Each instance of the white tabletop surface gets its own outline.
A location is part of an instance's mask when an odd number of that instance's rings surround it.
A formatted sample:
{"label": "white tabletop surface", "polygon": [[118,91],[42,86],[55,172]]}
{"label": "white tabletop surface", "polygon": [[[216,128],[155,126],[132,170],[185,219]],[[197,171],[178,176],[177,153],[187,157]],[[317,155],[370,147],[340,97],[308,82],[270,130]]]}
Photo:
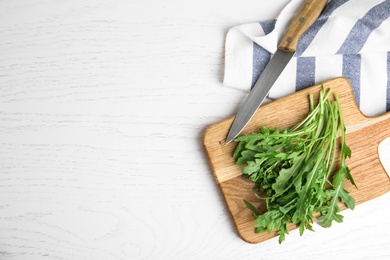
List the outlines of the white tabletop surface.
{"label": "white tabletop surface", "polygon": [[[237,235],[218,187],[215,181],[202,144],[203,133],[207,126],[234,115],[247,93],[222,85],[224,62],[224,41],[228,29],[236,25],[273,18],[288,1],[253,0],[245,1],[208,0],[186,1],[175,0],[159,1],[89,0],[85,1],[29,0],[1,0],[0,6],[0,259],[202,259],[390,259],[390,193],[357,206],[354,211],[344,211],[344,223],[323,229],[316,225],[316,232],[306,232],[302,238],[294,230],[280,246],[275,238],[256,245],[245,243]],[[390,141],[381,155],[389,168]]]}

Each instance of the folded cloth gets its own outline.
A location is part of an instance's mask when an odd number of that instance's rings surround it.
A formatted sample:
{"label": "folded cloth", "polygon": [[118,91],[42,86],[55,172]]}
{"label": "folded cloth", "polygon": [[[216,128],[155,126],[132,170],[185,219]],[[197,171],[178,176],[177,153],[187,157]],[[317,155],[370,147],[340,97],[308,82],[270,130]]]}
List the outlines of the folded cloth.
{"label": "folded cloth", "polygon": [[[287,95],[299,90],[332,78],[342,76],[346,77],[351,83],[356,101],[362,113],[368,116],[378,115],[390,110],[390,0],[329,0],[324,10],[314,24],[303,34],[298,43],[296,53],[276,82],[269,94],[269,98],[276,99]],[[281,12],[277,19],[246,24],[231,28],[226,35],[225,52],[225,64],[224,85],[241,89],[247,91],[253,86],[277,48],[278,42],[289,23],[305,0],[291,0]]]}

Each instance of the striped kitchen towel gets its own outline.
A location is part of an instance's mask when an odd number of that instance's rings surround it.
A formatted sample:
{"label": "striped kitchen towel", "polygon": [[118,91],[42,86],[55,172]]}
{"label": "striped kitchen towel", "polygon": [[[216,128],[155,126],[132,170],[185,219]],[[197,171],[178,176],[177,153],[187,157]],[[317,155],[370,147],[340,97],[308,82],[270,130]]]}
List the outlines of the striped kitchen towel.
{"label": "striped kitchen towel", "polygon": [[[329,0],[325,8],[319,18],[301,38],[298,43],[296,54],[276,82],[269,94],[269,98],[276,99],[328,79],[341,76],[346,77],[352,85],[356,101],[362,112],[368,116],[378,115],[390,110],[390,0]],[[276,50],[278,42],[292,18],[305,0],[292,0],[281,12],[277,19],[241,25],[230,29],[226,37],[225,50],[225,64],[224,85],[241,89],[247,91],[252,87]]]}

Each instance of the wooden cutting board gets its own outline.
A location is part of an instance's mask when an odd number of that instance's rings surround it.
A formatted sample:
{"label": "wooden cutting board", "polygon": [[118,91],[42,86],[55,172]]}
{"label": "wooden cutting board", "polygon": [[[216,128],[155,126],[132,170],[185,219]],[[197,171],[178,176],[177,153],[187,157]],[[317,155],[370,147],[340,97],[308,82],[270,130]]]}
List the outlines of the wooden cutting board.
{"label": "wooden cutting board", "polygon": [[[351,86],[345,78],[341,77],[333,79],[303,90],[281,99],[260,107],[241,134],[246,134],[259,131],[260,126],[283,128],[291,127],[303,120],[309,111],[308,95],[312,93],[318,101],[318,94],[322,85],[327,88],[331,88],[339,97],[347,131],[346,140],[352,151],[352,157],[346,161],[358,187],[358,190],[346,180],[345,187],[355,199],[356,205],[372,199],[384,194],[390,190],[390,180],[379,160],[378,146],[381,141],[390,136],[390,112],[377,117],[367,117],[362,114],[356,105]],[[232,157],[236,143],[225,144],[225,140],[234,118],[230,118],[207,128],[204,135],[204,146],[216,180],[221,190],[239,236],[244,240],[250,243],[259,243],[278,235],[274,233],[266,233],[258,234],[254,233],[254,217],[251,211],[247,209],[243,201],[245,199],[251,202],[256,206],[265,209],[264,203],[256,198],[252,189],[254,183],[241,177],[241,166],[236,165]],[[294,225],[290,225],[289,230],[295,229]],[[345,209],[345,206],[340,204],[340,209]]]}

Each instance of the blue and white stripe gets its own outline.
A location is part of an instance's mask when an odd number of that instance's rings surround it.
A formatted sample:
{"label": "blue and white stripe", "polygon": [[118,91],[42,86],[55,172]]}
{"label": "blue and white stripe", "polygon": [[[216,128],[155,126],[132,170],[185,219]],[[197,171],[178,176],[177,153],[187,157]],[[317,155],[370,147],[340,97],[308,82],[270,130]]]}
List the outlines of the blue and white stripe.
{"label": "blue and white stripe", "polygon": [[[291,93],[328,79],[344,75],[352,85],[356,101],[363,113],[369,116],[378,115],[390,110],[390,0],[330,0],[318,19],[301,38],[298,43],[296,54],[276,83],[269,96],[276,99]],[[289,3],[276,20],[239,26],[229,31],[226,39],[225,72],[224,85],[250,90],[266,66],[276,48],[281,29],[285,27],[286,17],[292,17],[297,8],[301,5],[303,0],[294,0]],[[247,38],[246,46],[237,43],[236,38]],[[238,70],[247,71],[239,74]],[[232,52],[236,56],[232,60]],[[240,53],[244,54],[241,58]],[[241,43],[245,41],[241,39]]]}

